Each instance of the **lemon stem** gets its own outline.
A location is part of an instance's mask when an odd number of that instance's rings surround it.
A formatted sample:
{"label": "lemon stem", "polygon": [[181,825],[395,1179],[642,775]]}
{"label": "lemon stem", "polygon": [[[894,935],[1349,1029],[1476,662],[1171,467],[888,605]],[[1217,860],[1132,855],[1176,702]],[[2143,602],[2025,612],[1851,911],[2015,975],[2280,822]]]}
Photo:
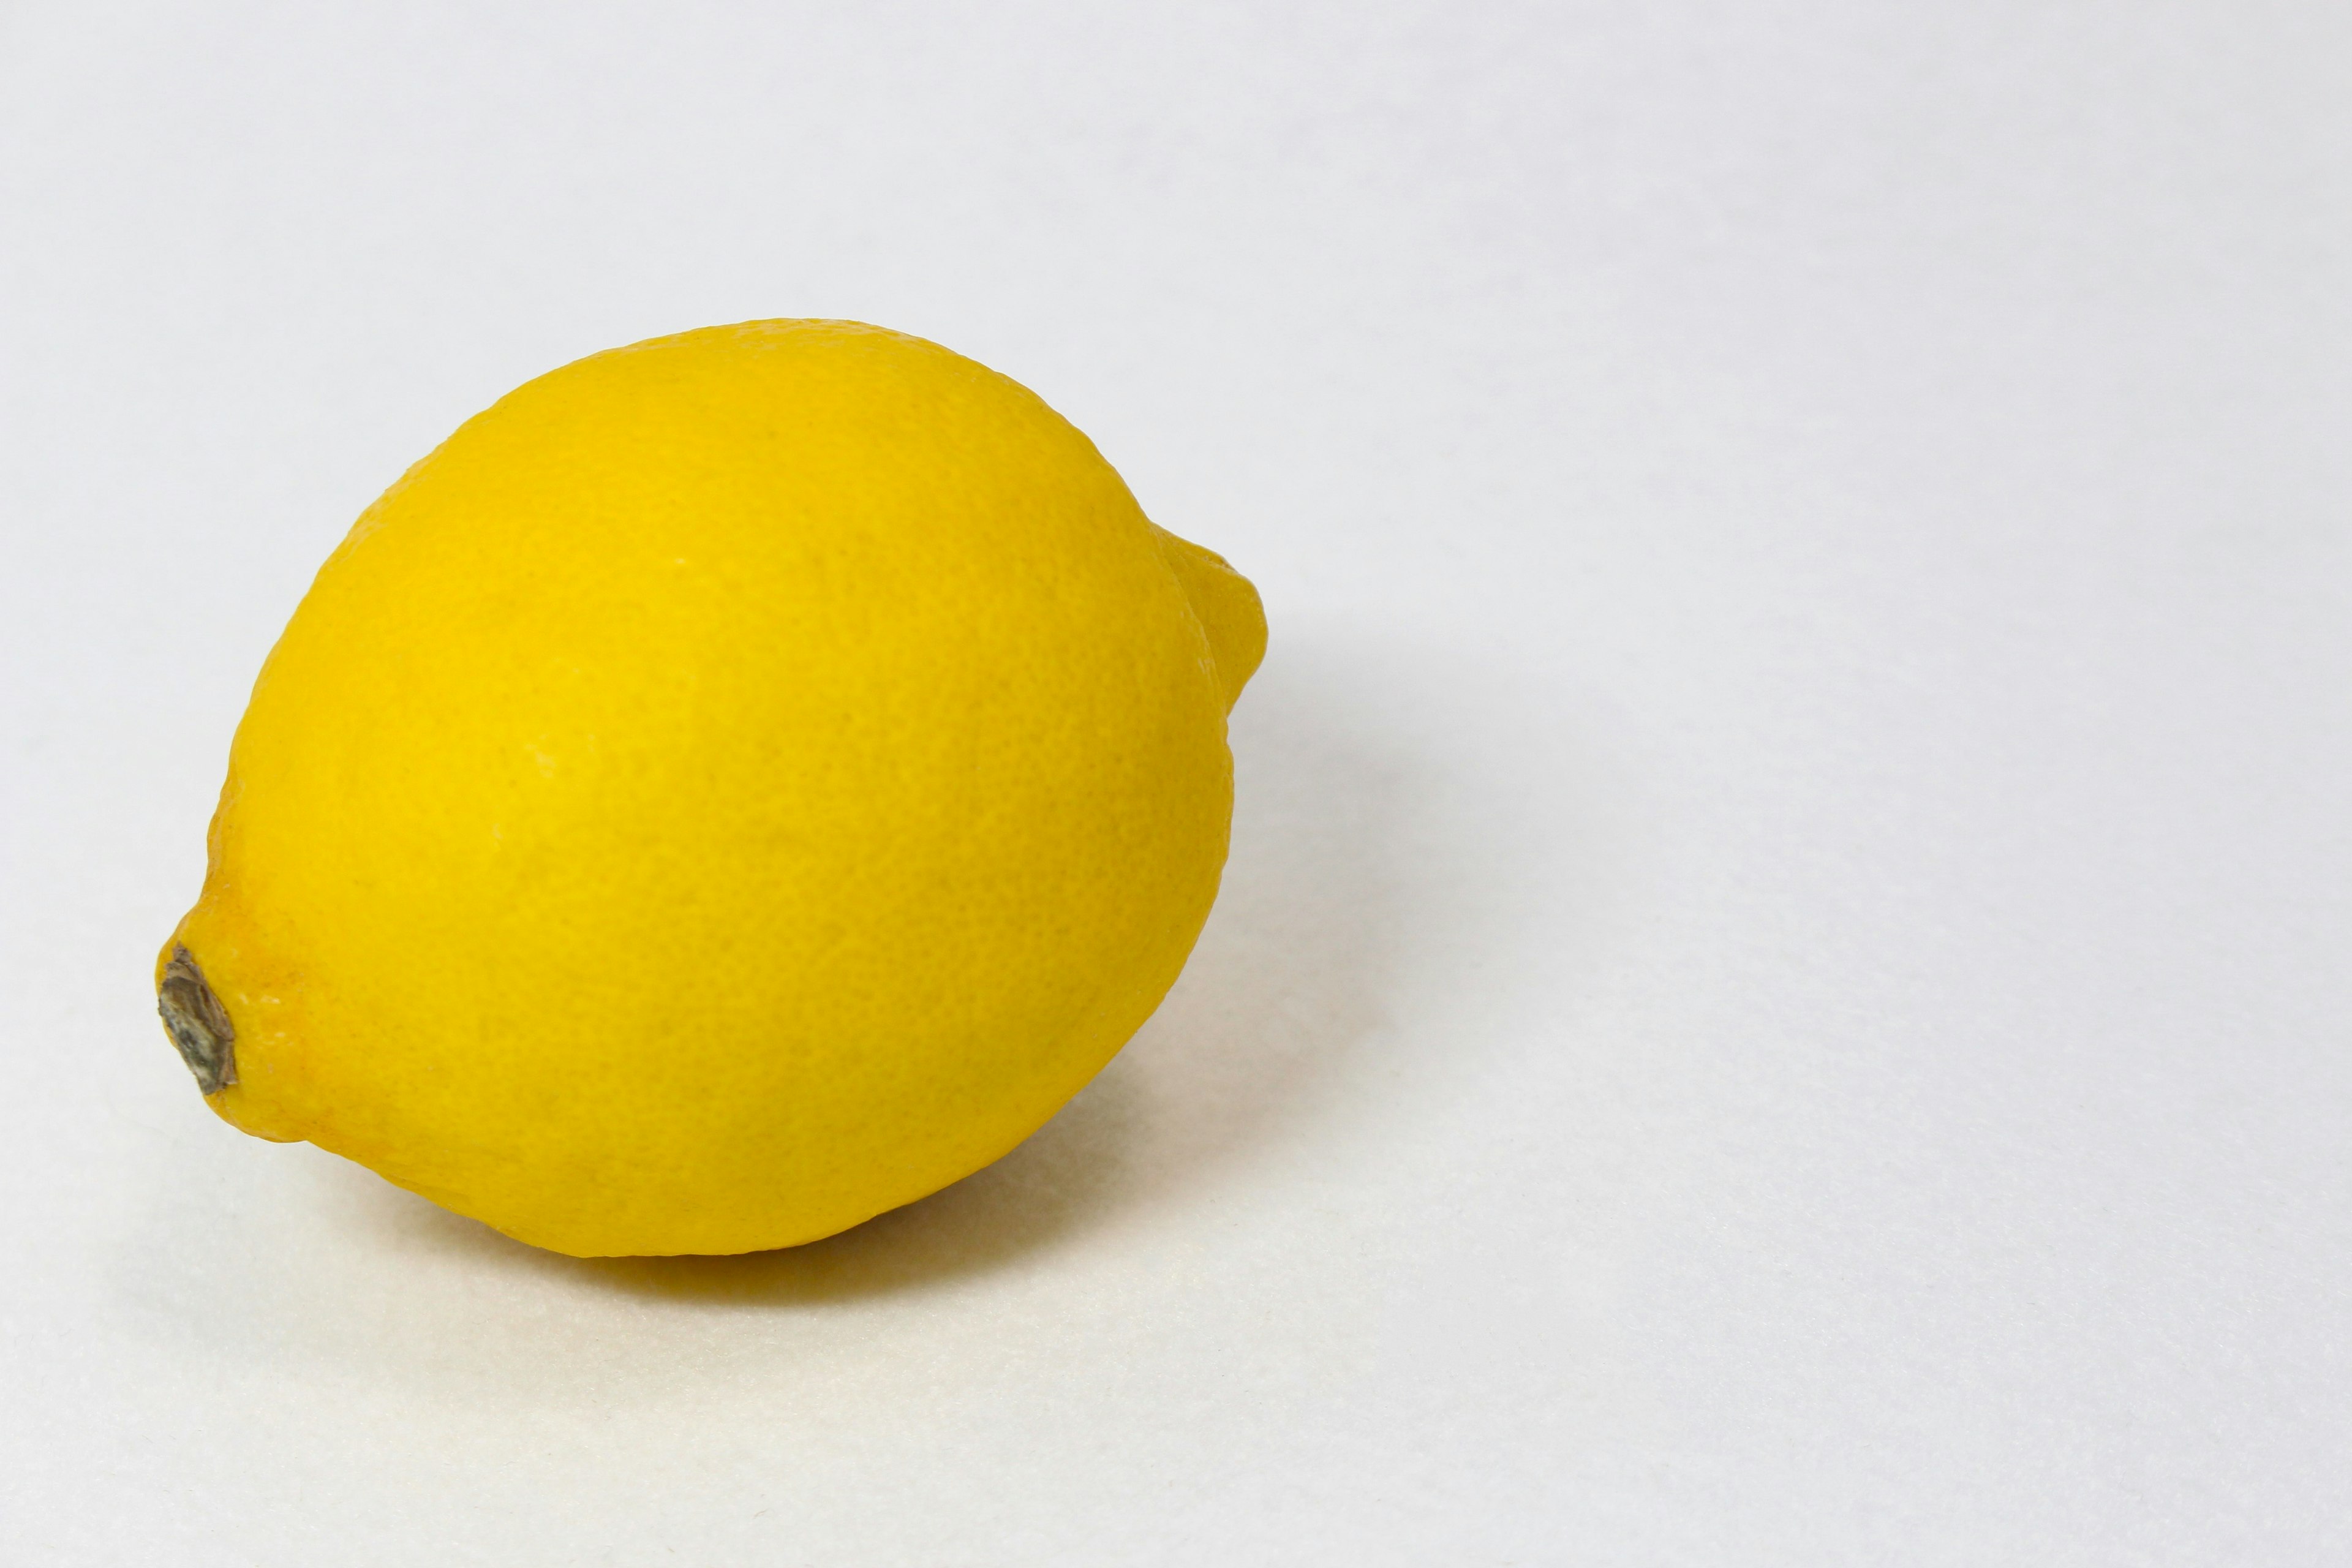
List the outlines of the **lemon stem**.
{"label": "lemon stem", "polygon": [[235,1029],[224,1006],[212,990],[191,952],[183,945],[175,945],[159,984],[159,1011],[172,1041],[195,1078],[201,1091],[207,1097],[237,1081],[235,1057]]}

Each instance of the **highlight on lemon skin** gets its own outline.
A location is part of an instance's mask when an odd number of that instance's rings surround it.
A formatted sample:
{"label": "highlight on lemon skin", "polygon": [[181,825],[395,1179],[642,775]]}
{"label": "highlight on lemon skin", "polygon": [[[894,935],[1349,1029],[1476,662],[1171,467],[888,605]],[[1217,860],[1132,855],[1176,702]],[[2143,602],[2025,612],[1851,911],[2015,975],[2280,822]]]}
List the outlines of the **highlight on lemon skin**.
{"label": "highlight on lemon skin", "polygon": [[266,663],[234,740],[202,894],[159,953],[155,977],[166,1030],[222,1118],[263,1138],[308,1140],[529,1243],[576,1255],[730,1253],[809,1242],[936,1190],[1007,1152],[1096,1074],[1160,1003],[1183,964],[1218,890],[1233,805],[1224,717],[1265,650],[1256,591],[1218,555],[1156,527],[1090,441],[1025,387],[931,342],[854,321],[764,321],[690,331],[590,356],[523,385],[465,424],[371,506],[323,566]]}

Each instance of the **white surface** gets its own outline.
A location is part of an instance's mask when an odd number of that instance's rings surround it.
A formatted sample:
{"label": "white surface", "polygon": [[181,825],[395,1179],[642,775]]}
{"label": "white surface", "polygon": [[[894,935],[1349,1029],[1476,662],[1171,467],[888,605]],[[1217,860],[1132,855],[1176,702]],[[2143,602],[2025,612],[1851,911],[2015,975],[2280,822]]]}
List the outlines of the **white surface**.
{"label": "white surface", "polygon": [[[2352,831],[2351,13],[2324,4],[1646,5],[12,5],[0,15],[1,995],[9,1086],[0,1171],[0,1561],[10,1564],[2310,1563],[2343,1561],[2352,1505]],[[318,1152],[241,1139],[205,1112],[152,1016],[150,960],[198,882],[204,826],[245,687],[319,559],[399,468],[508,385],[586,352],[672,329],[777,313],[857,316],[930,335],[1030,383],[1095,437],[1158,518],[1230,553],[1265,590],[1276,649],[1237,718],[1241,813],[1226,896],[1179,992],[1101,1082],[999,1169],[827,1245],[738,1262],[581,1265],[513,1247]]]}

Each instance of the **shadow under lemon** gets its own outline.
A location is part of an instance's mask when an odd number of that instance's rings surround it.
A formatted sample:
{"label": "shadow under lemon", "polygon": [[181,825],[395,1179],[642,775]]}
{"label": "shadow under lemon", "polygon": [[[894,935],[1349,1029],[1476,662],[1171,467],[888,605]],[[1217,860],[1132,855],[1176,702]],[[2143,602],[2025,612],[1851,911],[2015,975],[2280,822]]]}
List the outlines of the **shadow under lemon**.
{"label": "shadow under lemon", "polygon": [[527,1247],[352,1170],[372,1190],[360,1203],[371,1224],[400,1231],[406,1242],[470,1253],[482,1262],[682,1301],[789,1307],[935,1287],[1035,1257],[1089,1230],[1139,1215],[1244,1162],[1334,1088],[1381,1022],[1382,978],[1396,960],[1397,885],[1391,862],[1415,770],[1414,759],[1382,750],[1364,701],[1361,668],[1342,647],[1277,646],[1232,717],[1237,796],[1233,845],[1218,902],[1184,973],[1158,1013],[1092,1085],[1009,1155],[947,1189],[832,1237],[796,1247],[742,1256],[576,1259]]}

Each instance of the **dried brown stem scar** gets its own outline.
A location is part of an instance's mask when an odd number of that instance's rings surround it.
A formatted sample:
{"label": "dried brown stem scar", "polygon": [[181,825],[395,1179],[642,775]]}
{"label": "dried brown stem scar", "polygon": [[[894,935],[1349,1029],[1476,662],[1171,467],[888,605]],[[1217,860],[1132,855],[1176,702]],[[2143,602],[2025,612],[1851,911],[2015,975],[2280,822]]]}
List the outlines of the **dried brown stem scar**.
{"label": "dried brown stem scar", "polygon": [[224,1006],[212,990],[194,957],[184,945],[175,945],[159,985],[159,1012],[172,1041],[195,1078],[202,1092],[207,1097],[237,1081],[235,1056],[235,1029]]}

